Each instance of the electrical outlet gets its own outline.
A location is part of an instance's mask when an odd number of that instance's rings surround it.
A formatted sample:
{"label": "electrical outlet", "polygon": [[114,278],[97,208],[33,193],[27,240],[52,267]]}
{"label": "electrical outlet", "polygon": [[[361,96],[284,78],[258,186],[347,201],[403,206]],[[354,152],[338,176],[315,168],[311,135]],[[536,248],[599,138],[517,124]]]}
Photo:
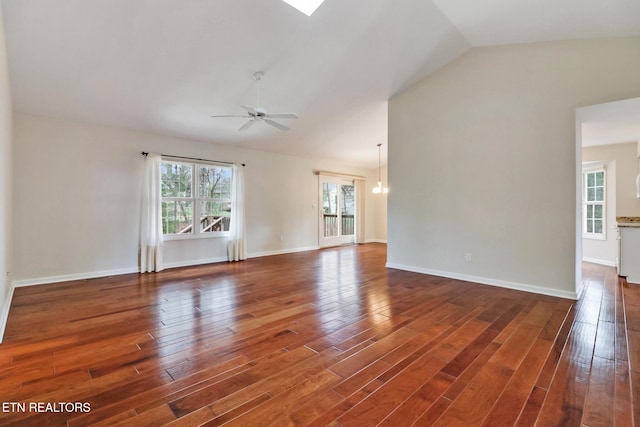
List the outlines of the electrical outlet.
{"label": "electrical outlet", "polygon": [[465,254],[465,261],[467,262],[471,262],[472,260],[472,254],[468,252],[468,253]]}

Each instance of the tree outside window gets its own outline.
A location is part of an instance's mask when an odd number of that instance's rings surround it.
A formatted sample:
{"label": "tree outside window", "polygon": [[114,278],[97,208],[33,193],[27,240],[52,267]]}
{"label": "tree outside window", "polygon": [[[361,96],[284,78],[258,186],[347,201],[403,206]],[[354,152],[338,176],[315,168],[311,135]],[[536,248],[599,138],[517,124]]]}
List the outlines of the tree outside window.
{"label": "tree outside window", "polygon": [[200,236],[212,233],[228,231],[229,227],[231,208],[231,186],[232,172],[231,168],[204,164],[165,161],[161,166],[162,192],[162,219],[163,235],[168,236]]}

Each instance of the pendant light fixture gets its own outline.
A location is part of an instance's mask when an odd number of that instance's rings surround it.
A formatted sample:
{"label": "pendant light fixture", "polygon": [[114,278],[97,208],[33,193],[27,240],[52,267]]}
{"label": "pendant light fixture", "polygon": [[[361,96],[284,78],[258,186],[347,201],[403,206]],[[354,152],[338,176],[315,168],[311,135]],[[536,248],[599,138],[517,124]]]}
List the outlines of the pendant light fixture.
{"label": "pendant light fixture", "polygon": [[379,157],[378,178],[377,186],[372,189],[372,193],[377,194],[383,193],[384,194],[388,193],[389,189],[387,187],[383,187],[381,179],[381,143],[377,144],[377,145],[379,153]]}

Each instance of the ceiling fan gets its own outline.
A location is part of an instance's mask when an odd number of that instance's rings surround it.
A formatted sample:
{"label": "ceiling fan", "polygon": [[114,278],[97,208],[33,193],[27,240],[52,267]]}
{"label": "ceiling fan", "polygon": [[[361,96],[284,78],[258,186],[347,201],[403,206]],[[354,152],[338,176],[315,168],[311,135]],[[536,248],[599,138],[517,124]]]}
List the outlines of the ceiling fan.
{"label": "ceiling fan", "polygon": [[260,107],[260,83],[263,77],[263,72],[257,72],[253,74],[253,79],[258,82],[257,101],[255,107],[243,105],[241,105],[247,112],[247,114],[241,115],[214,115],[210,117],[216,118],[239,117],[250,119],[246,123],[239,128],[240,132],[248,129],[257,121],[262,121],[282,131],[288,131],[290,128],[271,119],[296,119],[299,117],[294,113],[268,113],[264,108]]}

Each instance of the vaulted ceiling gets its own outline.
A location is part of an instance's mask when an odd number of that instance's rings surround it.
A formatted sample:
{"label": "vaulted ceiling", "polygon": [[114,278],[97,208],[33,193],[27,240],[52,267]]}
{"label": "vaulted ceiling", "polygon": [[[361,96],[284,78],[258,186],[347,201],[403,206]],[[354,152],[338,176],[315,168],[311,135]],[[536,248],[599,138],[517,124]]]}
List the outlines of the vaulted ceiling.
{"label": "vaulted ceiling", "polygon": [[[2,0],[14,109],[19,112],[79,120],[299,156],[330,158],[368,167],[377,166],[377,143],[387,143],[387,99],[446,64],[473,46],[550,40],[640,35],[640,2],[636,0],[345,0],[326,0],[310,18],[280,0]],[[260,122],[246,131],[237,130],[246,121],[241,118],[210,118],[215,114],[244,114],[241,104],[255,105],[257,86],[251,75],[263,70],[260,105],[271,112],[296,112],[299,120],[281,120],[292,129],[286,133]]]}

